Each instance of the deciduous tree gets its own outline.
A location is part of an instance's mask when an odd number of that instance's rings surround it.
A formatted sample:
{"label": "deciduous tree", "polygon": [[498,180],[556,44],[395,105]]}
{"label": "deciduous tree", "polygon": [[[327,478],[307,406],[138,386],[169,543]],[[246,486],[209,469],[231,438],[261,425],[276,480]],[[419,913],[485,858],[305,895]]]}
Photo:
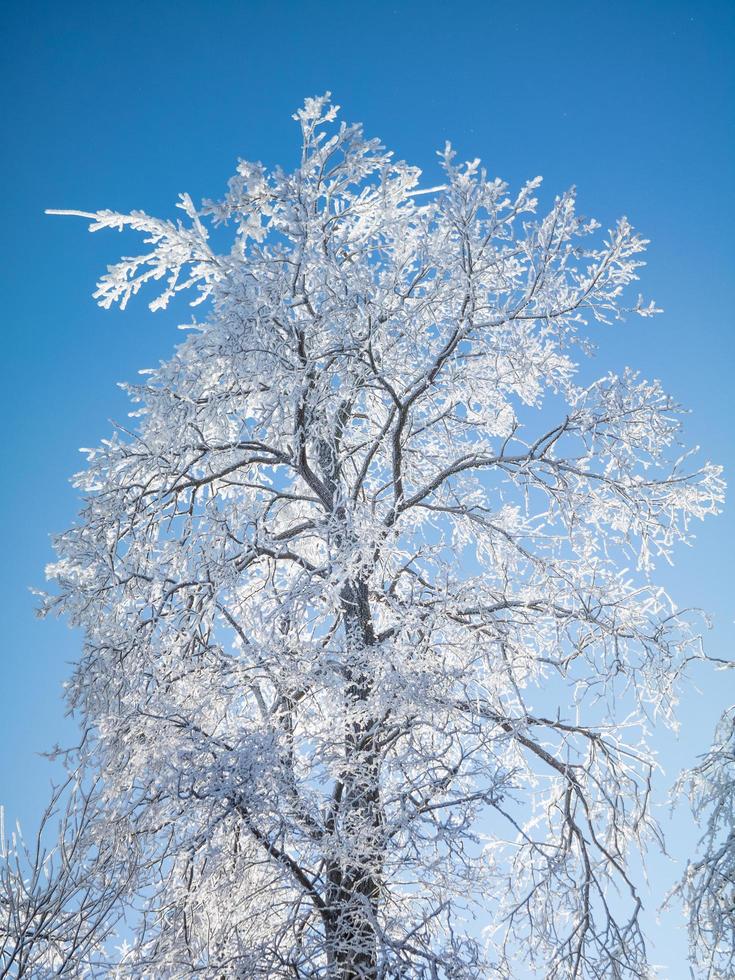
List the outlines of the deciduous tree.
{"label": "deciduous tree", "polygon": [[688,914],[691,959],[708,980],[727,980],[735,974],[735,707],[730,707],[718,722],[712,747],[697,767],[684,773],[679,781],[677,797],[687,792],[703,830],[698,856],[687,865],[686,872],[675,893],[684,899]]}
{"label": "deciduous tree", "polygon": [[[681,449],[679,408],[659,385],[628,370],[589,381],[589,325],[656,313],[654,305],[627,298],[646,243],[624,218],[608,231],[576,214],[574,192],[564,193],[539,217],[536,178],[514,193],[475,162],[459,163],[449,145],[440,155],[443,183],[422,189],[419,169],[397,160],[358,126],[337,123],[337,108],[326,98],[309,99],[296,116],[302,132],[301,160],[292,172],[241,161],[223,200],[197,206],[183,194],[179,222],[105,211],[89,214],[90,230],[131,229],[145,236],[146,251],[110,267],[94,293],[101,306],[125,305],[141,288],[158,284],[153,310],[189,289],[204,312],[171,358],[128,387],[137,421],[88,453],[88,467],[75,480],[85,502],[78,523],[58,537],[45,608],[84,630],[85,646],[67,692],[84,734],[73,764],[99,780],[84,833],[105,862],[129,854],[123,897],[129,938],[118,955],[85,947],[66,973],[128,977],[462,978],[517,975],[522,957],[544,977],[637,977],[647,969],[630,854],[658,834],[650,812],[649,721],[670,718],[675,682],[697,649],[695,632],[650,575],[689,536],[691,521],[717,511],[723,493],[720,472]],[[214,250],[209,223],[233,229],[230,251]]]}

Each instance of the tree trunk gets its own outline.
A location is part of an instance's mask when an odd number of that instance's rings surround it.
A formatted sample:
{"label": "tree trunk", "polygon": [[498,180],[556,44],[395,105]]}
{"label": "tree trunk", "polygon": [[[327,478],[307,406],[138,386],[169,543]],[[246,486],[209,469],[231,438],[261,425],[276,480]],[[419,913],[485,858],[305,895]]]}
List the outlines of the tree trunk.
{"label": "tree trunk", "polygon": [[341,838],[349,847],[348,855],[332,868],[330,904],[334,916],[333,957],[335,980],[378,980],[378,937],[376,927],[383,859],[382,820],[377,743],[377,722],[366,710],[373,683],[359,653],[372,646],[374,639],[366,584],[361,582],[348,584],[343,592],[348,651],[355,656],[349,670],[346,693],[348,710],[345,734],[345,769],[338,806]]}

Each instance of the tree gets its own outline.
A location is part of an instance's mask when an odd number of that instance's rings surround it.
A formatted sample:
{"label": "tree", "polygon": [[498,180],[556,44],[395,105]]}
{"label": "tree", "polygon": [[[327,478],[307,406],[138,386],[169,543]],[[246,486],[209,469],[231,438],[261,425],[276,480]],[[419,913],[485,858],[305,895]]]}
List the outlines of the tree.
{"label": "tree", "polygon": [[[91,227],[143,232],[149,250],[109,268],[94,294],[102,306],[123,305],[147,283],[162,282],[153,310],[188,288],[208,310],[172,357],[128,389],[138,422],[88,452],[88,468],[75,479],[85,501],[79,522],[56,539],[55,590],[43,603],[84,630],[85,646],[67,692],[84,734],[72,764],[98,780],[84,839],[115,842],[114,859],[129,853],[123,897],[129,939],[105,968],[118,977],[404,978],[513,976],[522,956],[546,977],[641,977],[647,970],[629,854],[658,835],[648,807],[652,764],[645,734],[653,717],[670,718],[676,680],[698,648],[694,630],[650,578],[654,563],[690,537],[690,521],[717,511],[723,493],[717,466],[694,466],[679,445],[679,409],[658,385],[628,371],[587,382],[573,355],[590,350],[584,324],[656,313],[654,304],[624,303],[646,244],[623,218],[604,238],[597,222],[577,217],[571,191],[537,219],[536,178],[514,196],[475,161],[459,165],[449,144],[440,155],[445,183],[422,190],[419,169],[398,161],[356,125],[335,124],[337,109],[326,97],[308,100],[296,116],[302,131],[301,161],[292,173],[241,161],[223,201],[196,206],[183,194],[179,222],[104,211],[87,215]],[[207,223],[235,227],[231,251],[214,252]],[[66,970],[71,975],[97,975],[87,952]]]}
{"label": "tree", "polygon": [[[104,961],[106,941],[112,936],[123,915],[124,903],[133,881],[134,863],[129,852],[122,850],[125,834],[103,834],[94,814],[98,801],[95,781],[84,790],[79,784],[79,774],[70,773],[68,779],[53,790],[50,803],[42,815],[39,830],[33,845],[26,844],[19,830],[6,842],[0,807],[0,979],[11,976],[43,979],[54,976],[88,976],[90,963]],[[47,848],[47,838],[53,839],[52,820],[60,814],[56,847]]]}
{"label": "tree", "polygon": [[684,899],[688,914],[691,958],[709,980],[726,980],[735,973],[735,705],[726,711],[718,722],[712,747],[699,766],[683,774],[677,788],[679,792],[688,790],[695,814],[704,825],[704,832],[700,843],[701,855],[689,864],[676,893]]}

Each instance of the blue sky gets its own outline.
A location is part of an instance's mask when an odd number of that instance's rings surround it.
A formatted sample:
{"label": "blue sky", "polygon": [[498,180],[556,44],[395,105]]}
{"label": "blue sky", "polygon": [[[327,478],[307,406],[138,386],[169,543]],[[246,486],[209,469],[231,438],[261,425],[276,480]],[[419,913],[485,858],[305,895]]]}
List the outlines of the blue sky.
{"label": "blue sky", "polygon": [[[4,358],[0,413],[4,423],[4,477],[0,482],[0,598],[4,638],[0,698],[0,801],[30,828],[46,794],[51,769],[36,753],[74,737],[58,695],[81,638],[60,624],[36,621],[29,587],[43,585],[43,566],[51,557],[48,535],[72,522],[77,506],[67,478],[82,464],[77,447],[92,445],[109,432],[108,418],[123,419],[128,407],[116,384],[168,354],[179,337],[174,325],[190,317],[185,303],[153,317],[141,301],[124,313],[99,311],[90,297],[96,277],[128,244],[120,236],[87,235],[83,221],[43,216],[44,208],[138,208],[168,217],[181,190],[197,198],[219,194],[239,157],[292,164],[297,151],[297,131],[289,116],[306,96],[330,89],[349,117],[435,178],[435,150],[451,138],[462,158],[482,157],[492,174],[517,183],[544,174],[547,196],[576,184],[581,210],[606,222],[624,213],[652,242],[640,289],[667,311],[653,320],[636,320],[598,335],[600,373],[627,363],[656,378],[691,409],[687,438],[731,471],[734,457],[733,317],[735,4],[724,2],[485,2],[445,3],[227,2],[42,2],[4,4],[1,91],[5,151],[2,158]],[[732,656],[733,610],[731,575],[735,506],[700,528],[696,545],[660,576],[680,603],[703,606],[715,617],[707,648],[716,656]],[[735,699],[733,675],[699,670],[683,700],[681,738],[662,736],[659,743],[668,778],[705,748],[719,711]],[[687,977],[683,941],[672,920],[653,927],[658,962],[669,980]],[[671,827],[672,854],[684,855],[694,835],[684,812]],[[671,863],[653,862],[651,910],[673,874]]]}

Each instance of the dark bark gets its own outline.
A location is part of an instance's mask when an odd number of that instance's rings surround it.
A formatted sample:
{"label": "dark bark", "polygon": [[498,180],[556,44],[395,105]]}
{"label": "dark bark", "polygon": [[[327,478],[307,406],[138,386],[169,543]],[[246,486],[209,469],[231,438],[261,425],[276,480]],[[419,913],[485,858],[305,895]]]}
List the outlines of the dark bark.
{"label": "dark bark", "polygon": [[377,740],[378,722],[366,711],[373,684],[364,662],[364,653],[374,642],[368,592],[365,582],[347,584],[343,591],[344,622],[348,649],[352,655],[346,685],[348,712],[345,733],[345,771],[334,800],[333,825],[339,825],[342,839],[351,842],[351,851],[348,857],[330,866],[328,905],[332,921],[328,941],[334,980],[378,980],[378,949],[377,918],[380,893],[383,839]]}

